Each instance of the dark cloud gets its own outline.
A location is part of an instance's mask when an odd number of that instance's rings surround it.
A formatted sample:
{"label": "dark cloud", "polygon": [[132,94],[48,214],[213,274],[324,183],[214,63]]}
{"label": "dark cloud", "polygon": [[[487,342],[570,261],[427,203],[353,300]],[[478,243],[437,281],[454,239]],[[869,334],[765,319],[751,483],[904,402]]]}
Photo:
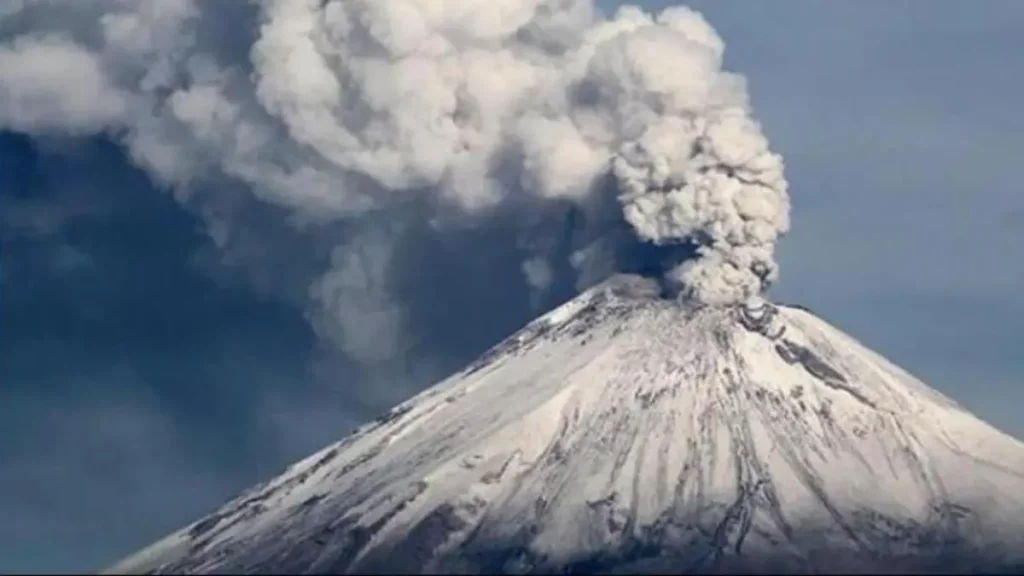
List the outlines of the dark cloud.
{"label": "dark cloud", "polygon": [[[429,205],[410,205],[406,211],[383,213],[374,220],[320,227],[309,233],[288,224],[286,213],[239,190],[221,189],[216,203],[183,204],[153,185],[110,141],[92,138],[50,146],[8,132],[0,140],[0,156],[17,168],[4,175],[18,184],[4,191],[2,332],[0,421],[19,441],[3,445],[0,506],[18,512],[22,531],[0,536],[3,546],[22,551],[4,569],[72,569],[101,564],[187,521],[252,482],[266,476],[455,369],[545,309],[574,293],[579,277],[573,269],[557,268],[543,295],[525,281],[520,269],[525,242],[519,220],[496,218],[460,227],[435,228],[429,220]],[[335,325],[311,323],[309,291],[343,241],[383,227],[394,230],[381,236],[390,246],[384,269],[346,276],[381,281],[386,304],[393,300],[401,318],[394,351],[373,361],[351,356],[354,347],[333,345]],[[558,219],[552,251],[567,254],[581,235],[592,234],[594,218],[628,236],[624,223],[606,214],[584,214],[567,204],[538,212],[538,217]],[[623,240],[612,268],[637,267],[659,275],[662,250]],[[343,298],[336,305],[354,307],[355,332],[380,329],[380,320],[364,301]],[[63,550],[55,556],[42,556],[42,545]],[[230,228],[210,230],[209,222],[229,222]]]}
{"label": "dark cloud", "polygon": [[80,569],[102,562],[152,538],[251,482],[353,425],[355,415],[337,391],[315,389],[304,376],[314,338],[300,312],[254,293],[243,283],[226,286],[210,279],[195,259],[210,243],[198,220],[131,166],[114,144],[94,139],[54,146],[3,133],[0,138],[5,184],[0,194],[3,272],[0,303],[0,426],[0,507],[15,516],[0,539],[5,570]]}

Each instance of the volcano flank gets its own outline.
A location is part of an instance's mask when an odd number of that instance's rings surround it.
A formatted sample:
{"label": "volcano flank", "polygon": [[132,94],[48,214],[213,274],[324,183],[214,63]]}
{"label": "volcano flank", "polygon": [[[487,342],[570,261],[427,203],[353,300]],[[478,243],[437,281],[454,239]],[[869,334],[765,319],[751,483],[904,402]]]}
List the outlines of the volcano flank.
{"label": "volcano flank", "polygon": [[110,568],[110,573],[272,573],[455,572],[466,573],[637,572],[682,573],[775,572],[1012,572],[1019,569],[1024,548],[1024,444],[995,429],[805,309],[756,300],[729,306],[696,305],[665,296],[656,280],[619,274],[528,324],[467,367],[204,518]]}

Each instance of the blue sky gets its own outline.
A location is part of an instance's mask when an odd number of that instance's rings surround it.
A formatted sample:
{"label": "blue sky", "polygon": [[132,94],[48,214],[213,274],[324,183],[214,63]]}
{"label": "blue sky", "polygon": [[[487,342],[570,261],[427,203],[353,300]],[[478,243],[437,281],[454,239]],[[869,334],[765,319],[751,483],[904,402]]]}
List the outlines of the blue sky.
{"label": "blue sky", "polygon": [[[0,335],[0,511],[0,571],[90,570],[191,520],[228,496],[333,439],[386,405],[480,351],[528,317],[526,304],[501,293],[477,304],[478,323],[423,317],[422,356],[431,362],[407,383],[369,386],[358,371],[323,357],[314,334],[275,272],[225,266],[197,219],[133,167],[119,147],[101,139],[33,139],[7,132],[0,135]],[[708,1],[688,3],[703,13],[726,41],[726,66],[747,76],[755,109],[775,149],[785,156],[793,203],[793,229],[781,246],[782,281],[772,290],[777,299],[802,303],[1006,431],[1024,438],[1024,421],[1016,416],[1024,397],[1024,299],[1024,193],[1018,173],[1024,150],[1024,77],[1022,70],[1024,4],[1011,0],[978,2]],[[284,255],[290,241],[310,255],[274,265],[311,266],[326,257],[306,241],[273,228],[273,215],[252,215]],[[445,292],[426,311],[460,299],[431,269],[410,265],[409,292]],[[436,245],[409,256],[410,262],[457,249]],[[668,3],[644,1],[651,9]]]}
{"label": "blue sky", "polygon": [[1024,44],[1013,23],[1024,20],[1024,5],[1012,1],[964,2],[815,2],[754,3],[692,2],[727,40],[726,64],[748,76],[755,108],[773,145],[785,156],[793,200],[793,229],[780,248],[782,279],[775,292],[778,298],[802,302],[998,426],[1022,437],[1024,429],[1016,408],[1024,398],[1024,336],[1017,330],[1024,317],[1024,256],[1024,187],[1013,168],[1024,153],[1024,119],[1019,111],[1024,82],[1019,60]]}

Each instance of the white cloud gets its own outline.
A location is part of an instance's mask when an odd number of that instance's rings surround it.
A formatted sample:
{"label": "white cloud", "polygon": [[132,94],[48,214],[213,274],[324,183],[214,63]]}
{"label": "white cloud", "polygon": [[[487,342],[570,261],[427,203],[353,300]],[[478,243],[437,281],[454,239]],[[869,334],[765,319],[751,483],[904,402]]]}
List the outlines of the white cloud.
{"label": "white cloud", "polygon": [[100,58],[80,46],[58,36],[20,36],[7,46],[0,46],[0,127],[17,131],[33,133],[91,133],[114,127],[124,120],[129,108],[130,97],[110,82],[106,75]]}
{"label": "white cloud", "polygon": [[[196,184],[227,178],[245,183],[258,199],[289,209],[304,226],[354,218],[373,210],[387,214],[415,202],[436,226],[458,229],[496,218],[525,233],[560,234],[559,230],[537,231],[531,221],[515,222],[522,212],[608,204],[636,233],[594,244],[594,234],[586,234],[592,261],[614,262],[596,250],[613,250],[622,239],[668,245],[692,241],[702,247],[696,260],[678,264],[668,275],[696,299],[723,304],[754,295],[777,276],[774,243],[788,228],[788,198],[781,163],[752,119],[743,78],[722,70],[723,41],[697,12],[677,6],[653,15],[629,6],[606,19],[589,0],[332,0],[262,0],[256,4],[258,29],[238,32],[221,4],[181,0],[109,0],[90,4],[33,3],[33,18],[47,22],[47,35],[25,34],[0,48],[0,124],[27,133],[117,130],[133,159],[160,183],[194,191]],[[386,357],[399,349],[401,306],[389,293],[386,251],[393,232],[383,227],[369,248],[361,236],[337,247],[329,269],[312,289],[314,324],[334,323],[328,331],[350,354],[360,358]],[[513,266],[544,260],[552,267],[573,270],[566,252],[560,260],[524,249]],[[539,267],[526,265],[524,283],[544,284]],[[252,38],[244,59],[231,43]],[[617,180],[618,196],[604,193],[609,178]],[[372,255],[377,263],[362,267],[355,255]],[[605,268],[588,265],[578,269],[588,277]],[[214,235],[227,227],[217,220]]]}

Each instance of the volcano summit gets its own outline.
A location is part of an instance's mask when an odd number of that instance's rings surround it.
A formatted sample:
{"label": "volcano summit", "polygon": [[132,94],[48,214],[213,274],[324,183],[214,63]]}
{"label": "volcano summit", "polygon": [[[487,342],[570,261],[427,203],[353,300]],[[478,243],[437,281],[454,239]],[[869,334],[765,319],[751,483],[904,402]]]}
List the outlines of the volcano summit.
{"label": "volcano summit", "polygon": [[1024,444],[993,428],[804,309],[758,301],[732,306],[701,306],[664,296],[657,281],[619,274],[525,326],[468,367],[207,516],[110,568],[110,573],[148,573],[569,572],[727,573],[732,571],[861,572],[963,572],[1020,570],[1024,548]]}

